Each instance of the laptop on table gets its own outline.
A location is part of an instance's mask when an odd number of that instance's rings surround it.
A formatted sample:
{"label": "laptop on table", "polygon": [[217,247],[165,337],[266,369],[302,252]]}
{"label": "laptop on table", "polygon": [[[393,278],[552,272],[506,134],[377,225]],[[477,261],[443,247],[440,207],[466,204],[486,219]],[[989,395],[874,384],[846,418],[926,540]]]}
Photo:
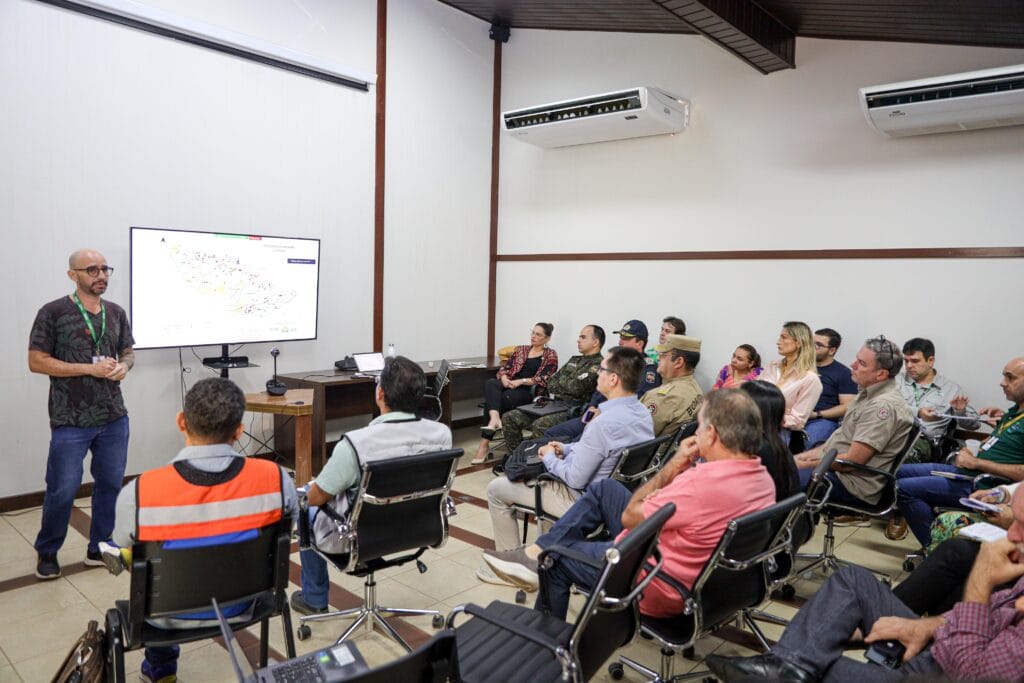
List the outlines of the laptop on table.
{"label": "laptop on table", "polygon": [[367,353],[358,353],[352,354],[357,366],[357,371],[359,374],[379,377],[384,368],[385,362],[383,354],[379,352],[371,352]]}
{"label": "laptop on table", "polygon": [[214,598],[213,605],[227,650],[239,683],[303,683],[310,682],[337,683],[347,680],[354,675],[368,670],[368,665],[352,643],[344,643],[296,657],[289,661],[275,663],[257,671],[253,670],[249,661]]}

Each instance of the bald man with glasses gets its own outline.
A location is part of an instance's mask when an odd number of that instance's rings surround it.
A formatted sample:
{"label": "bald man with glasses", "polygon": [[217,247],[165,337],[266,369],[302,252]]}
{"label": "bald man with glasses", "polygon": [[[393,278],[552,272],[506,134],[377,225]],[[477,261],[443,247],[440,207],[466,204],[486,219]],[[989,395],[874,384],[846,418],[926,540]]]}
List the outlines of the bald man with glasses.
{"label": "bald man with glasses", "polygon": [[133,339],[127,315],[122,307],[103,299],[113,271],[102,254],[92,249],[81,249],[70,255],[67,275],[75,285],[75,291],[43,306],[38,312],[30,334],[28,361],[30,371],[49,376],[49,412],[51,435],[46,470],[46,486],[40,531],[34,544],[38,555],[36,576],[43,580],[54,579],[62,575],[57,553],[65,540],[74,498],[82,481],[86,453],[92,451],[90,470],[93,478],[92,519],[84,564],[97,567],[104,564],[97,544],[110,539],[114,526],[115,502],[122,484],[126,464],[129,426],[120,384],[134,364]]}

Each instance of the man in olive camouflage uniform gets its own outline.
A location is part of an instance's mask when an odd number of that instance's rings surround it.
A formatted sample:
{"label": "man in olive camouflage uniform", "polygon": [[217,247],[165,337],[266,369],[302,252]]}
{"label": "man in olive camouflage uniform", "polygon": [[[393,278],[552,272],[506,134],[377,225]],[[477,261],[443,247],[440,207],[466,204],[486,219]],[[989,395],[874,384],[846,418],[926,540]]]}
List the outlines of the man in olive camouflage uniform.
{"label": "man in olive camouflage uniform", "polygon": [[[602,357],[601,350],[605,340],[605,332],[599,325],[588,325],[583,328],[578,337],[577,344],[579,355],[572,356],[561,368],[548,379],[547,390],[548,394],[559,399],[574,401],[580,404],[585,403],[596,389],[598,371]],[[537,418],[532,417],[518,408],[502,414],[502,427],[506,446],[510,453],[522,442],[524,429],[531,426],[535,433],[541,433],[550,426],[563,422],[568,418],[568,411],[561,411]]]}
{"label": "man in olive camouflage uniform", "polygon": [[119,384],[134,364],[133,339],[128,319],[122,307],[103,299],[112,270],[101,253],[91,250],[78,250],[69,259],[68,277],[76,284],[76,291],[41,307],[31,330],[28,359],[30,370],[50,377],[49,406],[51,437],[46,469],[46,486],[40,531],[34,544],[39,557],[35,575],[41,579],[56,579],[62,573],[56,556],[65,539],[74,498],[82,480],[84,459],[88,450],[92,452],[90,471],[93,477],[92,516],[85,565],[104,566],[97,544],[110,539],[114,524],[115,502],[123,482],[129,434],[128,418]]}

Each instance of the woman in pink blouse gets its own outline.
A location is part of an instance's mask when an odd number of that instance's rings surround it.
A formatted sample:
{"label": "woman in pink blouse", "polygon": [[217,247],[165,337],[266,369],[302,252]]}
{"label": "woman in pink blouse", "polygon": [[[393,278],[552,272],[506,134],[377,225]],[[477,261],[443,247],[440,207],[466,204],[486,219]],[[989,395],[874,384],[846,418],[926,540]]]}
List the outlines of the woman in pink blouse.
{"label": "woman in pink blouse", "polygon": [[511,357],[498,370],[496,378],[488,380],[485,385],[485,413],[488,418],[488,425],[481,428],[482,438],[471,464],[480,464],[486,460],[491,440],[501,425],[501,414],[531,401],[536,387],[544,389],[551,374],[558,368],[558,353],[547,346],[554,328],[550,323],[537,323],[532,329],[529,345],[517,346]]}
{"label": "woman in pink blouse", "polygon": [[713,390],[724,388],[736,388],[746,382],[757,379],[762,372],[760,356],[751,344],[741,344],[735,351],[728,365],[724,366],[718,374],[717,380],[713,386]]}
{"label": "woman in pink blouse", "polygon": [[761,375],[760,379],[774,384],[780,388],[786,398],[786,409],[783,421],[783,428],[791,430],[799,430],[803,428],[819,398],[822,391],[822,385],[817,372],[812,332],[804,322],[792,321],[785,323],[777,341],[777,348],[782,360],[771,362]]}

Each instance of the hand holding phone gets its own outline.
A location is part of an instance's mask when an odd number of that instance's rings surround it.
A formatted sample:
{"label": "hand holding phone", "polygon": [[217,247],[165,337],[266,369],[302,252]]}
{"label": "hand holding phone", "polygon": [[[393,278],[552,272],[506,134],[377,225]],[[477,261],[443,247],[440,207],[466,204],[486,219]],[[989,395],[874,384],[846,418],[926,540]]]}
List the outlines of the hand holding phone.
{"label": "hand holding phone", "polygon": [[896,669],[901,666],[906,649],[902,643],[896,640],[887,640],[874,643],[865,651],[865,656],[867,660],[875,663],[890,669]]}
{"label": "hand holding phone", "polygon": [[963,497],[959,499],[959,503],[965,507],[974,510],[980,511],[989,514],[996,514],[1000,512],[1001,508],[998,506],[979,500],[967,497]]}

